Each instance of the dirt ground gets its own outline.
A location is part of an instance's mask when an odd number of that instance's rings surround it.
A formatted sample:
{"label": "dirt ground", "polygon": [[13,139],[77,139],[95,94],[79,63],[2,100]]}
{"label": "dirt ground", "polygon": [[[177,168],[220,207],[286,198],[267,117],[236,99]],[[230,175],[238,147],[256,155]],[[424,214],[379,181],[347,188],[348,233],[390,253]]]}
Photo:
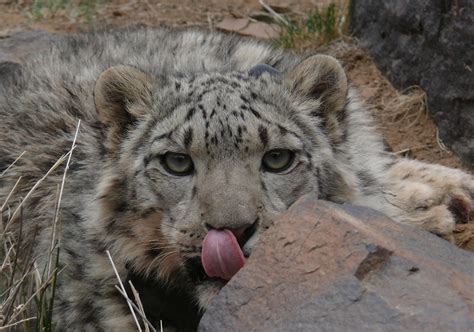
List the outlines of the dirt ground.
{"label": "dirt ground", "polygon": [[[136,24],[183,26],[202,26],[211,29],[225,17],[245,18],[262,7],[258,0],[183,0],[179,1],[169,0],[130,0],[100,1],[94,11],[94,15],[86,17],[73,9],[66,10],[62,9],[53,14],[46,10],[40,12],[41,18],[31,18],[32,0],[0,0],[0,38],[14,31],[40,29],[61,33],[102,29],[109,27],[118,27]],[[343,37],[328,45],[317,47],[306,41],[303,49],[307,52],[322,52],[330,54],[341,60],[347,72],[352,85],[360,91],[361,98],[370,106],[384,136],[394,152],[400,155],[454,167],[461,167],[458,158],[446,149],[437,138],[437,129],[428,115],[424,104],[425,100],[423,91],[416,88],[401,92],[396,90],[379,71],[367,53],[357,46],[357,42],[349,37]],[[264,2],[276,8],[280,7],[296,15],[303,15],[318,6],[322,7],[334,1],[326,0],[273,0]],[[340,6],[346,6],[347,0],[335,1]]]}

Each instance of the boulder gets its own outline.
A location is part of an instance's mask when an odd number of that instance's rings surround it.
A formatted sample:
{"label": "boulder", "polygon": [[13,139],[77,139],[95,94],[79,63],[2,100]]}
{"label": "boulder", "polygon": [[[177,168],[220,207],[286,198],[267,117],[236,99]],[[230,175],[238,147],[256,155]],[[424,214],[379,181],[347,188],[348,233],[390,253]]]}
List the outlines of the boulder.
{"label": "boulder", "polygon": [[58,35],[42,30],[35,30],[33,31],[24,31],[14,32],[0,38],[0,63],[5,62],[13,62],[20,63],[26,56],[39,53],[50,47],[51,43],[56,39]]}
{"label": "boulder", "polygon": [[28,56],[48,49],[53,41],[58,38],[58,35],[41,30],[36,30],[34,31],[26,31],[14,32],[1,37],[0,40],[0,93],[2,93],[4,89],[9,83],[11,78],[21,70],[21,62]]}
{"label": "boulder", "polygon": [[411,226],[395,222],[375,211],[350,205],[339,205],[303,197],[290,208],[263,236],[246,264],[223,289],[213,301],[200,322],[199,331],[410,331],[420,330],[427,331],[474,331],[474,254],[463,250],[429,233]]}
{"label": "boulder", "polygon": [[401,89],[416,85],[420,86],[427,92],[428,106],[430,114],[437,124],[441,140],[458,155],[465,164],[474,165],[474,45],[474,1],[470,0],[445,1],[429,0],[410,1],[406,0],[382,1],[378,0],[352,0],[350,9],[351,31],[360,41],[362,46],[367,48],[379,67],[388,77],[395,86]]}

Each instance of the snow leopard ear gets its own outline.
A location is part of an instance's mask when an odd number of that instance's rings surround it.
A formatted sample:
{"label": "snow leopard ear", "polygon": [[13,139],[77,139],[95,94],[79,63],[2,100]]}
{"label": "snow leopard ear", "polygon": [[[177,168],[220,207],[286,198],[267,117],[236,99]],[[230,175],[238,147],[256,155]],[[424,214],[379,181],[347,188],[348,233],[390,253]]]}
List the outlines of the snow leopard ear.
{"label": "snow leopard ear", "polygon": [[308,98],[321,101],[317,112],[324,116],[330,113],[339,111],[343,109],[346,103],[348,88],[347,78],[343,68],[335,58],[325,55],[313,55],[304,60],[289,71],[286,75],[285,80],[292,90]]}
{"label": "snow leopard ear", "polygon": [[137,118],[146,114],[152,109],[152,90],[153,78],[144,72],[131,66],[118,65],[109,68],[101,73],[96,83],[94,91],[95,104],[99,119],[108,130],[107,135],[107,143],[111,148],[118,143],[122,135],[126,130],[129,125],[134,123]]}

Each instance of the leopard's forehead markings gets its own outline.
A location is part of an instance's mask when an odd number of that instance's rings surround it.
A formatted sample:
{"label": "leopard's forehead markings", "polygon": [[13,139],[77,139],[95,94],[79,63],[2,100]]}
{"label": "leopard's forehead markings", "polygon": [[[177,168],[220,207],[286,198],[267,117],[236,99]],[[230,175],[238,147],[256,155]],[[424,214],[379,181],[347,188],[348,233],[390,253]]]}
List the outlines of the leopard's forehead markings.
{"label": "leopard's forehead markings", "polygon": [[181,103],[173,112],[174,124],[167,130],[162,128],[152,139],[153,141],[168,138],[178,138],[186,149],[196,140],[198,135],[202,136],[202,141],[205,145],[206,151],[210,155],[212,146],[217,146],[223,143],[232,144],[234,148],[240,149],[244,140],[243,136],[249,130],[249,126],[259,119],[263,121],[260,113],[251,105],[257,95],[250,88],[248,75],[238,73],[227,77],[219,75],[191,80],[174,85],[176,89],[186,93],[185,102]]}
{"label": "leopard's forehead markings", "polygon": [[[241,91],[231,90],[224,91],[212,89],[212,85],[210,89],[206,89],[193,101],[181,107],[181,116],[177,116],[183,120],[177,123],[175,127],[166,133],[159,136],[161,138],[171,138],[177,141],[181,140],[181,144],[187,149],[195,142],[203,144],[206,153],[212,157],[218,150],[226,150],[227,147],[238,151],[242,150],[247,151],[250,149],[250,144],[255,144],[255,138],[262,137],[268,137],[267,129],[264,126],[265,122],[257,109],[255,109],[250,100],[243,95]],[[253,127],[259,127],[258,132],[266,133],[260,136],[252,135]],[[267,141],[261,141],[260,144],[266,145]]]}
{"label": "leopard's forehead markings", "polygon": [[212,158],[218,156],[225,156],[249,152],[253,150],[265,149],[271,140],[270,131],[276,128],[280,136],[285,136],[288,132],[299,138],[297,134],[282,122],[275,119],[272,114],[267,113],[269,109],[277,110],[278,106],[261,94],[262,82],[265,89],[268,85],[270,77],[251,77],[245,73],[233,73],[229,75],[217,75],[185,80],[173,84],[176,93],[181,96],[181,101],[171,112],[166,125],[158,126],[154,133],[150,137],[153,143],[159,140],[170,140],[185,151],[193,150],[207,155]]}

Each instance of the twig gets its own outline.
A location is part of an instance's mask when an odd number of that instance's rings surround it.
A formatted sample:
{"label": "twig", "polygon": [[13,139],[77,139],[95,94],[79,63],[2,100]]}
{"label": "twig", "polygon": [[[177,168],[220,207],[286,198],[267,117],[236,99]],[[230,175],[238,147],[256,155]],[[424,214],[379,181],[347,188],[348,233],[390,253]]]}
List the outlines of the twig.
{"label": "twig", "polygon": [[72,152],[72,150],[67,153],[59,158],[56,162],[47,172],[42,178],[40,178],[30,190],[25,197],[20,203],[15,210],[10,219],[7,223],[0,237],[1,238],[3,238],[8,228],[14,220],[16,216],[19,212],[25,202],[35,191],[38,187],[55,169],[61,165]]}
{"label": "twig", "polygon": [[436,140],[439,147],[444,151],[448,153],[449,153],[451,152],[447,149],[445,145],[442,141],[439,136],[439,130],[440,129],[436,128]]}
{"label": "twig", "polygon": [[283,16],[279,14],[275,11],[268,5],[262,0],[259,0],[260,5],[267,11],[286,26],[290,27],[291,25]]}
{"label": "twig", "polygon": [[[132,282],[129,279],[129,284],[131,288],[131,290],[134,296],[136,302],[138,306],[139,312],[142,317],[145,316],[145,312],[138,293],[134,287]],[[145,332],[149,332],[149,328],[148,323],[145,323]]]}
{"label": "twig", "polygon": [[396,155],[398,155],[406,153],[412,151],[426,148],[427,146],[428,145],[423,145],[421,146],[411,147],[400,150],[396,152],[393,153]]}
{"label": "twig", "polygon": [[[48,286],[51,281],[52,281],[53,277],[50,277],[46,282],[41,285],[30,297],[23,305],[21,309],[10,318],[10,320],[13,320],[15,318],[27,308],[27,306],[36,295],[46,287]],[[64,266],[63,268],[59,269],[57,274],[61,273],[65,268]]]}
{"label": "twig", "polygon": [[23,319],[11,324],[3,326],[0,326],[0,330],[5,330],[20,324],[31,320],[37,319],[37,317],[31,317],[29,318]]}
{"label": "twig", "polygon": [[[9,200],[13,194],[20,181],[22,177],[20,176],[10,192],[6,198],[3,204],[0,208],[0,213],[3,213],[4,209],[6,206]],[[2,226],[2,231],[3,229],[3,223]]]}
{"label": "twig", "polygon": [[[115,286],[115,287],[120,294],[122,295],[129,305],[131,305],[135,311],[139,313],[140,315],[144,320],[144,321],[148,322],[148,323],[153,330],[155,332],[156,332],[156,330],[144,315],[143,317],[142,314],[140,310],[134,302],[129,298],[127,293],[124,293],[120,287],[116,285]],[[161,332],[163,332],[162,328],[161,327]],[[160,319],[160,323],[161,325],[161,321]]]}
{"label": "twig", "polygon": [[110,253],[109,250],[105,250],[111,263],[114,271],[119,282],[121,290],[122,290],[122,295],[126,296],[126,300],[132,315],[139,331],[141,332],[142,330],[139,323],[134,310],[132,306],[133,302],[129,300],[122,282],[118,272],[112,258]]}
{"label": "twig", "polygon": [[149,332],[150,328],[155,332],[156,332],[156,330],[153,326],[148,320],[145,313],[144,308],[140,299],[139,294],[136,290],[131,281],[132,280],[129,280],[129,284],[130,286],[136,302],[138,306],[140,315],[141,315],[145,323],[145,331],[148,332]]}
{"label": "twig", "polygon": [[70,151],[71,151],[68,157],[64,171],[58,198],[52,230],[50,250],[50,255],[48,265],[48,277],[51,273],[52,255],[55,246],[56,234],[56,229],[59,218],[59,211],[63,193],[67,172],[69,168],[70,163],[72,156],[72,152],[75,148],[80,126],[82,121],[79,119],[77,124],[75,133]]}
{"label": "twig", "polygon": [[23,151],[7,168],[0,174],[0,178],[4,176],[9,169],[14,165],[15,165],[15,164],[26,152],[27,151]]}

